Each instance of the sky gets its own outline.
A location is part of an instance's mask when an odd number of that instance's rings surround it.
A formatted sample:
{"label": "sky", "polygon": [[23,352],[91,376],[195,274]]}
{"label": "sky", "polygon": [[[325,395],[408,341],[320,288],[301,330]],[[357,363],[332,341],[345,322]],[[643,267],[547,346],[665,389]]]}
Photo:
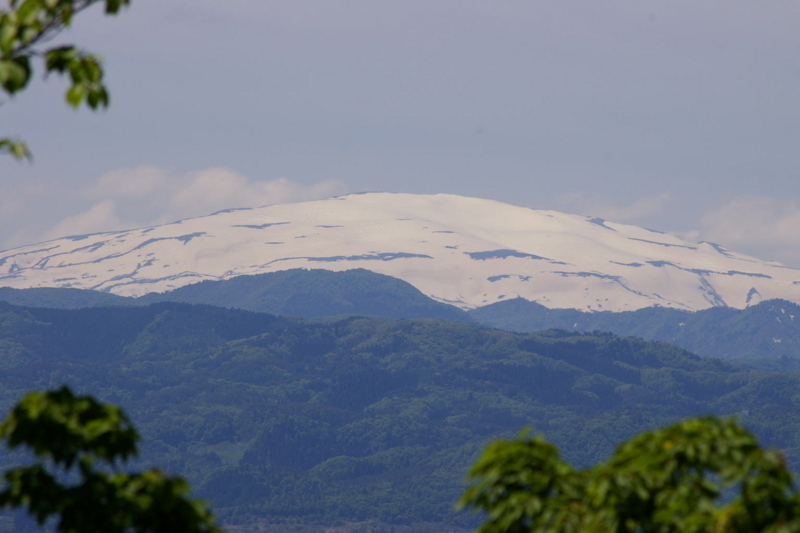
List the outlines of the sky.
{"label": "sky", "polygon": [[65,81],[36,75],[29,89],[0,106],[0,134],[27,140],[35,157],[31,164],[0,157],[0,250],[62,236],[159,224],[228,208],[318,199],[351,192],[380,191],[457,194],[487,198],[522,206],[595,216],[718,243],[735,250],[800,268],[800,4],[794,0],[557,1],[553,0],[224,0],[131,0],[131,7],[116,17],[105,17],[99,6],[77,17],[74,26],[53,42],[73,43],[103,56],[112,103],[107,112],[73,111],[64,104]]}

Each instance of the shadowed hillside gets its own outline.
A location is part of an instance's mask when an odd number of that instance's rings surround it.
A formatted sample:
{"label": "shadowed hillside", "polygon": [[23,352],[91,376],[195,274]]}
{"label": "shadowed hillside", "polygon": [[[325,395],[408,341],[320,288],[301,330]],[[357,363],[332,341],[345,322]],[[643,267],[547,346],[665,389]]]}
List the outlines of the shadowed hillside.
{"label": "shadowed hillside", "polygon": [[574,465],[588,465],[608,456],[619,441],[680,418],[704,413],[731,414],[747,412],[744,422],[769,446],[781,447],[793,463],[799,460],[800,411],[796,401],[800,378],[797,374],[742,371],[720,360],[700,358],[674,346],[604,334],[588,335],[557,331],[520,335],[454,321],[353,318],[321,322],[199,305],[161,303],[148,306],[60,310],[0,305],[0,406],[7,410],[25,391],[63,384],[122,405],[144,436],[142,460],[187,476],[202,498],[208,499],[226,523],[239,524],[268,519],[273,527],[298,527],[321,532],[321,527],[368,521],[421,531],[474,527],[474,518],[453,512],[453,503],[461,490],[465,471],[487,442],[530,426],[556,443]]}

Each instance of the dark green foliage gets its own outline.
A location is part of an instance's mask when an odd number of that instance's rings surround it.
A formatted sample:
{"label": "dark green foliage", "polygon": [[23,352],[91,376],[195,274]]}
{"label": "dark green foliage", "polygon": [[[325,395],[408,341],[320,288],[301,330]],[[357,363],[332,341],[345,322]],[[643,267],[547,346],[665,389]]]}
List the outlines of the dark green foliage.
{"label": "dark green foliage", "polygon": [[[709,533],[770,531],[775,533],[800,531],[800,498],[781,454],[761,448],[753,435],[733,420],[708,417],[688,420],[663,429],[639,435],[618,447],[612,459],[580,472],[560,459],[557,448],[540,437],[530,438],[523,435],[512,441],[501,441],[491,444],[470,471],[471,486],[462,497],[461,504],[483,512],[486,519],[478,533],[545,533],[614,532]],[[738,496],[720,505],[724,489]]]}
{"label": "dark green foliage", "polygon": [[119,465],[137,454],[138,435],[123,412],[117,406],[101,404],[89,396],[75,396],[67,387],[56,390],[28,394],[15,406],[0,427],[0,437],[5,438],[10,449],[25,448],[31,450],[36,460],[33,464],[9,469],[3,476],[5,485],[0,494],[0,506],[26,509],[41,526],[52,518],[58,531],[64,533],[157,533],[190,532],[203,533],[221,533],[209,511],[199,502],[187,499],[188,486],[182,478],[165,475],[157,470],[133,473],[119,471]]}
{"label": "dark green foliage", "polygon": [[76,462],[82,464],[87,461],[89,466],[97,459],[112,463],[118,458],[124,461],[136,454],[138,436],[127,418],[118,407],[100,404],[91,397],[76,398],[69,389],[63,388],[55,391],[27,395],[13,408],[0,428],[0,437],[6,438],[8,447],[12,449],[22,446],[30,447],[35,455],[44,459],[51,459],[56,464],[71,468]]}
{"label": "dark green foliage", "polygon": [[[104,5],[105,13],[109,15],[118,13],[122,7],[129,5],[129,0],[8,0],[8,8],[0,9],[0,87],[8,96],[13,96],[26,88],[33,74],[32,60],[44,59],[43,72],[48,75],[54,73],[69,77],[69,86],[64,97],[71,107],[76,108],[84,103],[93,110],[108,107],[109,95],[103,81],[104,72],[99,57],[71,45],[62,45],[49,48],[42,47],[70,25],[75,15],[94,5]],[[0,139],[0,153],[7,153],[18,159],[31,156],[27,147],[23,142],[13,139]]]}
{"label": "dark green foliage", "polygon": [[480,323],[509,331],[530,332],[553,328],[575,331],[608,331],[620,336],[635,336],[650,340],[667,341],[703,356],[729,359],[748,366],[777,370],[800,370],[800,305],[782,300],[769,300],[745,309],[715,308],[694,312],[658,307],[653,307],[627,312],[584,312],[572,309],[549,309],[539,304],[518,298],[469,311],[470,316]]}
{"label": "dark green foliage", "polygon": [[0,409],[8,409],[24,391],[63,384],[121,405],[143,434],[142,461],[187,477],[227,524],[266,520],[271,524],[329,525],[365,521],[413,528],[473,527],[473,517],[453,512],[467,469],[488,441],[516,434],[521,427],[530,425],[560,447],[565,459],[583,468],[608,458],[620,441],[680,418],[708,413],[733,414],[748,410],[744,422],[768,445],[783,448],[792,463],[800,459],[800,376],[744,371],[719,360],[700,358],[674,346],[604,334],[587,335],[554,330],[533,334],[515,334],[459,322],[350,318],[321,322],[186,304],[162,303],[149,306],[60,310],[0,306]]}

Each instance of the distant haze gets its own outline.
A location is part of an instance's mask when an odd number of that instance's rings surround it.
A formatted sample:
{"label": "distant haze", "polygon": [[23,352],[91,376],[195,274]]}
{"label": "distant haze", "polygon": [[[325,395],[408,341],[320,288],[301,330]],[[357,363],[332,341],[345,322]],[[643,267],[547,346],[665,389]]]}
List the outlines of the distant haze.
{"label": "distant haze", "polygon": [[444,0],[429,2],[198,0],[133,0],[131,8],[115,19],[104,18],[99,9],[80,17],[63,39],[104,55],[113,105],[107,113],[72,112],[63,104],[63,82],[36,78],[30,90],[2,106],[3,135],[18,135],[29,142],[36,158],[32,166],[0,158],[0,250],[66,235],[146,226],[228,208],[317,199],[353,191],[446,192],[608,219],[677,234],[684,239],[714,241],[739,252],[800,267],[800,30],[800,4],[787,0],[759,3],[740,0],[575,2]]}

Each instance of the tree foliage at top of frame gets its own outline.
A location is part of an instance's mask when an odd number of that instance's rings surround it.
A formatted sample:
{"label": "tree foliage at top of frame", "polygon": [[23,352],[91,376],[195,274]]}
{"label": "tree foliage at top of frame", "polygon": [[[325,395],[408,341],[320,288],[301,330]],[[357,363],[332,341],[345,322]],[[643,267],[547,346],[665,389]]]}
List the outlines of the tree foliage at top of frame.
{"label": "tree foliage at top of frame", "polygon": [[[0,86],[7,95],[12,96],[26,88],[32,76],[34,60],[42,60],[45,75],[53,73],[68,76],[70,83],[65,95],[66,102],[75,109],[84,103],[92,110],[108,107],[109,93],[103,81],[103,70],[101,62],[97,56],[80,49],[73,45],[61,45],[48,48],[44,45],[65,28],[69,27],[77,14],[96,4],[103,4],[106,14],[113,15],[129,4],[131,0],[9,0],[8,8],[0,10]],[[9,138],[0,138],[0,153],[7,153],[18,159],[31,158],[30,150],[21,140]]]}

